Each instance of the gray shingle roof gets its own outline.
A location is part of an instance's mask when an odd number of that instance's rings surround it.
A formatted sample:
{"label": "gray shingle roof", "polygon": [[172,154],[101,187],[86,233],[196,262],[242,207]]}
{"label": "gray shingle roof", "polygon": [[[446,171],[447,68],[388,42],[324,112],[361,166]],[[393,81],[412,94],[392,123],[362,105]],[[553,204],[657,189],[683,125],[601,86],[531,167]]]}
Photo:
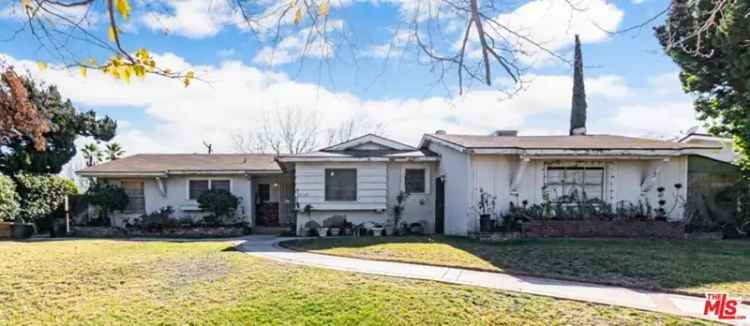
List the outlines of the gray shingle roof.
{"label": "gray shingle roof", "polygon": [[202,171],[214,172],[231,171],[260,171],[276,172],[281,170],[273,154],[153,154],[138,154],[101,164],[78,171],[79,174],[116,173],[158,173]]}
{"label": "gray shingle roof", "polygon": [[693,149],[713,149],[717,147],[696,145],[660,140],[611,135],[556,136],[491,136],[469,135],[448,135],[431,134],[427,136],[466,148],[482,149],[499,148],[522,149],[565,149],[578,150],[593,149],[608,150],[612,149],[633,150],[670,150]]}

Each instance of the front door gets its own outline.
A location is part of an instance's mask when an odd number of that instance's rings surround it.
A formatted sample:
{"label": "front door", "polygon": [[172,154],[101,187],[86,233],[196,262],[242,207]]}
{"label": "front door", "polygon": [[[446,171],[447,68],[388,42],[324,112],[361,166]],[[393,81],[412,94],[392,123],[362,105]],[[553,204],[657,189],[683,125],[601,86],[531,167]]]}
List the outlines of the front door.
{"label": "front door", "polygon": [[440,234],[444,233],[445,207],[445,201],[444,186],[445,182],[443,177],[438,177],[435,181],[435,189],[436,193],[435,204],[435,233]]}

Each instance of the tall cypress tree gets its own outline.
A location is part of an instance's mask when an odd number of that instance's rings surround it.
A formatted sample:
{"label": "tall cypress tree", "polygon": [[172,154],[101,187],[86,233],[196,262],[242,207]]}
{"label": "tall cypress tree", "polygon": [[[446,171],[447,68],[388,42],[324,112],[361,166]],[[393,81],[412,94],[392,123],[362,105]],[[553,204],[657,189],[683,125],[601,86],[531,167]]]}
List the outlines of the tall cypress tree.
{"label": "tall cypress tree", "polygon": [[586,111],[587,107],[584,83],[582,57],[580,41],[578,35],[575,35],[575,46],[574,79],[571,116],[570,127],[570,135],[586,133]]}

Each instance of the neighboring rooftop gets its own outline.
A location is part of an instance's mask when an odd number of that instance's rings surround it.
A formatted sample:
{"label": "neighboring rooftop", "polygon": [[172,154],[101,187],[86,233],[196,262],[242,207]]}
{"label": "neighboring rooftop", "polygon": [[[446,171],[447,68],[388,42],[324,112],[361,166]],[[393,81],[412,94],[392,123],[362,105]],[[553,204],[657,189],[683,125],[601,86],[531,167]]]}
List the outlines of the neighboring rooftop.
{"label": "neighboring rooftop", "polygon": [[426,134],[425,139],[431,139],[445,142],[452,145],[470,149],[559,149],[582,150],[671,150],[694,149],[716,149],[721,147],[698,145],[668,141],[643,138],[609,135],[552,136],[494,136],[443,134]]}
{"label": "neighboring rooftop", "polygon": [[101,164],[78,171],[79,175],[92,175],[126,173],[130,174],[145,173],[143,174],[159,173],[163,174],[193,172],[224,172],[231,173],[254,172],[278,172],[282,170],[276,162],[274,154],[144,154],[138,154]]}

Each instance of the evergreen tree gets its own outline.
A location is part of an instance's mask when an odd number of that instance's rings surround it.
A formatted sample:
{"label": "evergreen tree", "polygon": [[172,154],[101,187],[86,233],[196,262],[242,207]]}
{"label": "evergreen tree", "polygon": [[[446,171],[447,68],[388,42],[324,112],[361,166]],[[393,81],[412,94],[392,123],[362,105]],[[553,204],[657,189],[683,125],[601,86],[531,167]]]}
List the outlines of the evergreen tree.
{"label": "evergreen tree", "polygon": [[574,80],[570,127],[570,135],[586,133],[586,113],[587,106],[585,93],[581,47],[580,43],[579,36],[575,34],[575,51],[574,74]]}

